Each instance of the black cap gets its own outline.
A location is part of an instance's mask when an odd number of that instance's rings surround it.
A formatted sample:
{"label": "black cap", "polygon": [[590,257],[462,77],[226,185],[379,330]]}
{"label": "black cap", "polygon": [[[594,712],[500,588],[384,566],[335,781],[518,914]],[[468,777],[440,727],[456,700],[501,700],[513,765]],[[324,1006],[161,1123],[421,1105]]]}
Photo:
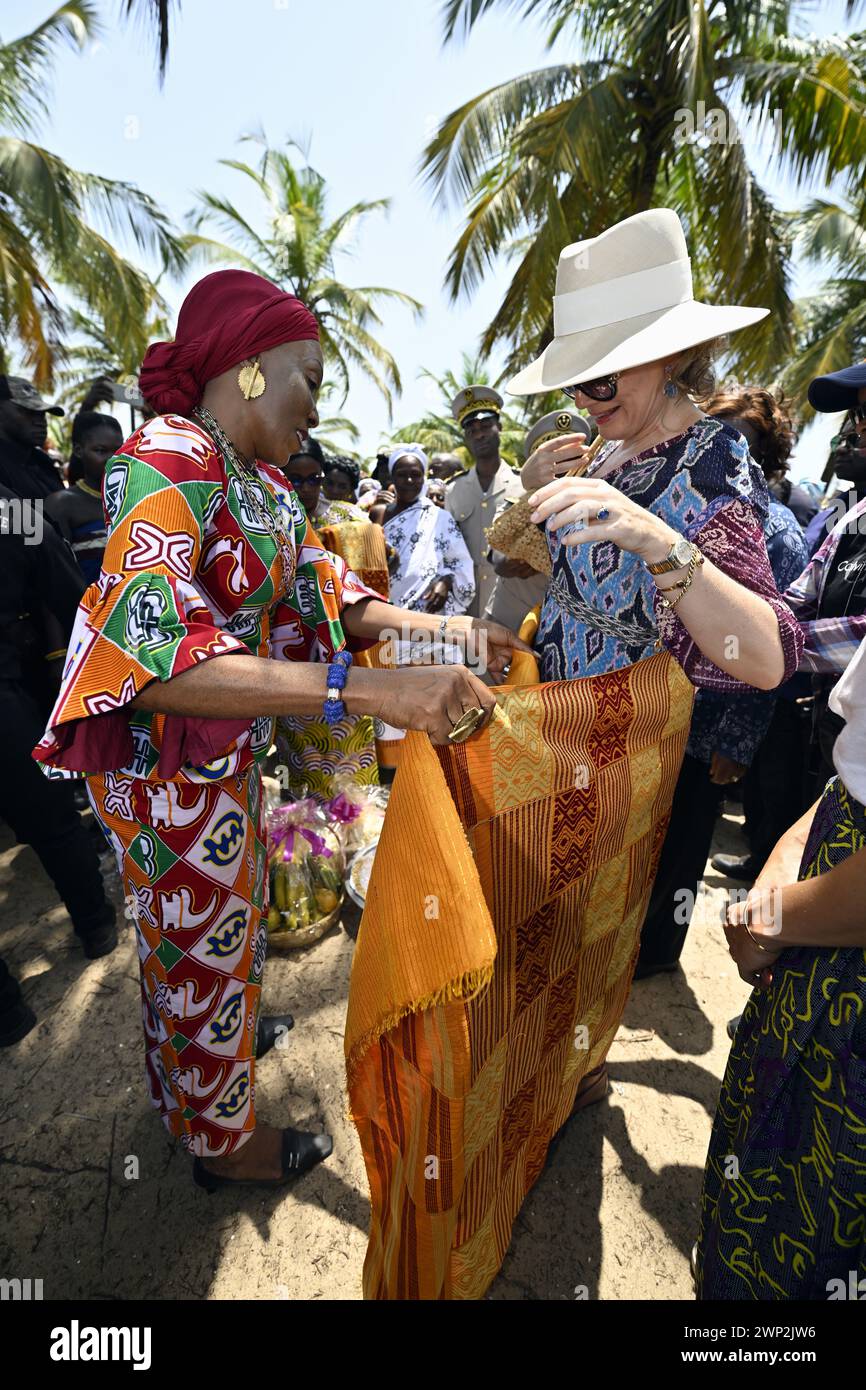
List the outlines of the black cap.
{"label": "black cap", "polygon": [[866,362],[862,362],[836,372],[817,377],[810,383],[808,390],[808,400],[816,411],[832,413],[851,409],[857,404],[858,392],[861,387],[866,386]]}
{"label": "black cap", "polygon": [[62,416],[66,413],[63,408],[56,404],[50,404],[44,400],[34,386],[24,378],[14,376],[0,375],[0,400],[10,400],[17,405],[25,409],[40,413],[50,413],[57,416]]}

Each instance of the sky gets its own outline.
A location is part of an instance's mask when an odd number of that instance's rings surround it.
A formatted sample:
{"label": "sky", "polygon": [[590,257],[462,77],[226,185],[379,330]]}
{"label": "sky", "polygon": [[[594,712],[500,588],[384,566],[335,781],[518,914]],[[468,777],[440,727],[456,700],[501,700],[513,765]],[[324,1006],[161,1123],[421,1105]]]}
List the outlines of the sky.
{"label": "sky", "polygon": [[[254,147],[238,143],[244,134],[263,129],[272,145],[294,139],[309,151],[310,161],[328,181],[333,216],[360,199],[391,198],[390,215],[373,214],[363,226],[352,253],[339,258],[338,274],[350,284],[385,285],[407,292],[426,305],[421,322],[400,307],[387,307],[378,336],[397,359],[405,388],[394,409],[393,428],[445,404],[419,373],[459,367],[461,351],[472,351],[498,303],[505,283],[502,271],[492,274],[471,299],[452,303],[442,288],[448,254],[462,224],[461,207],[436,205],[418,175],[420,154],[440,120],[467,99],[520,73],[574,56],[567,39],[548,51],[542,28],[502,7],[479,24],[468,40],[442,45],[441,0],[218,0],[185,0],[172,17],[172,46],[165,84],[159,87],[152,41],[145,29],[118,22],[121,0],[98,0],[104,31],[82,54],[70,48],[57,61],[48,119],[39,130],[40,141],[77,168],[132,181],[150,193],[177,223],[185,222],[199,189],[222,193],[253,220],[257,205],[242,176],[219,165],[220,159],[253,159]],[[363,451],[371,455],[390,430],[385,402],[357,373],[343,412],[358,425]],[[53,9],[53,0],[4,0],[0,32],[7,39],[38,24]],[[819,477],[832,427],[827,417],[802,436],[792,475]],[[808,26],[822,33],[845,25],[842,0],[817,5]],[[174,309],[203,268],[164,288]],[[798,201],[794,191],[773,179],[770,185],[788,207]],[[799,275],[797,292],[810,289],[814,277]]]}

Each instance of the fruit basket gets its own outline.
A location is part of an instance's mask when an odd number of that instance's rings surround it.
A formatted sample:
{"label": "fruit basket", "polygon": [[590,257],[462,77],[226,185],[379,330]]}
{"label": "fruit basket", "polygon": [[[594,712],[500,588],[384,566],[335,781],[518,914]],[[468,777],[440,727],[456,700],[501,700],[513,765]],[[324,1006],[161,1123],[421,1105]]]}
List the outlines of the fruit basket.
{"label": "fruit basket", "polygon": [[300,801],[282,804],[271,810],[268,816],[268,842],[270,893],[268,917],[268,940],[276,948],[294,949],[315,943],[338,921],[345,894],[343,849],[321,810],[310,797]]}
{"label": "fruit basket", "polygon": [[359,787],[350,777],[337,775],[333,780],[336,795],[323,806],[328,820],[338,834],[347,859],[378,840],[380,836],[390,789],[378,786]]}

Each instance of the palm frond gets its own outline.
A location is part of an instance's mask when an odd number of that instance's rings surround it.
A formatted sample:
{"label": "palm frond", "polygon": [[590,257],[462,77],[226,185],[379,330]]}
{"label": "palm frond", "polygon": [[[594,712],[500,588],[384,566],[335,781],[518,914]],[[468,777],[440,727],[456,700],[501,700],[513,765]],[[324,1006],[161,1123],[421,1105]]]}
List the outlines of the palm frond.
{"label": "palm frond", "polygon": [[804,301],[798,306],[802,319],[798,350],[782,374],[781,381],[786,393],[793,397],[800,420],[808,420],[814,414],[806,396],[809,383],[816,376],[839,370],[866,356],[866,279],[843,281],[829,281],[822,288],[820,295]]}
{"label": "palm frond", "polygon": [[445,118],[423,154],[421,171],[436,197],[451,193],[463,198],[472,193],[478,179],[488,174],[499,152],[527,118],[576,94],[581,72],[579,64],[563,64],[556,67],[537,70],[489,89],[461,106]]}
{"label": "palm frond", "polygon": [[1,136],[0,141],[0,192],[15,204],[29,229],[54,256],[62,257],[77,244],[82,224],[93,217],[110,231],[130,234],[138,250],[155,256],[172,269],[180,269],[183,263],[182,250],[168,220],[150,196],[129,183],[75,170],[42,146],[10,136]]}
{"label": "palm frond", "polygon": [[866,276],[866,208],[862,203],[854,210],[824,199],[814,199],[793,219],[792,228],[797,239],[796,246],[806,262],[834,265],[839,271]]}
{"label": "palm frond", "polygon": [[164,81],[168,58],[170,39],[170,20],[172,5],[180,0],[123,0],[126,16],[141,20],[153,29],[156,41],[158,60],[158,70],[160,82]]}
{"label": "palm frond", "polygon": [[866,159],[866,35],[799,38],[784,35],[765,44],[757,54],[737,53],[725,64],[730,80],[746,106],[764,122],[772,121],[776,111],[779,134],[773,158],[779,173],[798,182],[808,179],[828,182],[841,174],[857,188]]}
{"label": "palm frond", "polygon": [[60,50],[69,45],[81,49],[89,39],[97,36],[100,31],[96,5],[90,0],[70,0],[60,6],[45,20],[29,33],[13,40],[0,43],[0,121],[22,134],[32,131],[47,113],[50,88],[51,68]]}

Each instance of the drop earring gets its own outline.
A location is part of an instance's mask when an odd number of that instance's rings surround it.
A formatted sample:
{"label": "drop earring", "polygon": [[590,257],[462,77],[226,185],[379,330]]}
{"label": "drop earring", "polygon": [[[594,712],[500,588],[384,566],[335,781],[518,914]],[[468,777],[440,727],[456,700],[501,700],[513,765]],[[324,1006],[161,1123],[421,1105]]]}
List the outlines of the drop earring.
{"label": "drop earring", "polygon": [[265,379],[261,371],[258,359],[244,363],[238,372],[238,385],[246,400],[258,398],[263,394],[266,388]]}
{"label": "drop earring", "polygon": [[676,398],[679,393],[678,389],[671,379],[671,368],[666,368],[666,380],[663,388],[663,392],[666,397],[670,399]]}

